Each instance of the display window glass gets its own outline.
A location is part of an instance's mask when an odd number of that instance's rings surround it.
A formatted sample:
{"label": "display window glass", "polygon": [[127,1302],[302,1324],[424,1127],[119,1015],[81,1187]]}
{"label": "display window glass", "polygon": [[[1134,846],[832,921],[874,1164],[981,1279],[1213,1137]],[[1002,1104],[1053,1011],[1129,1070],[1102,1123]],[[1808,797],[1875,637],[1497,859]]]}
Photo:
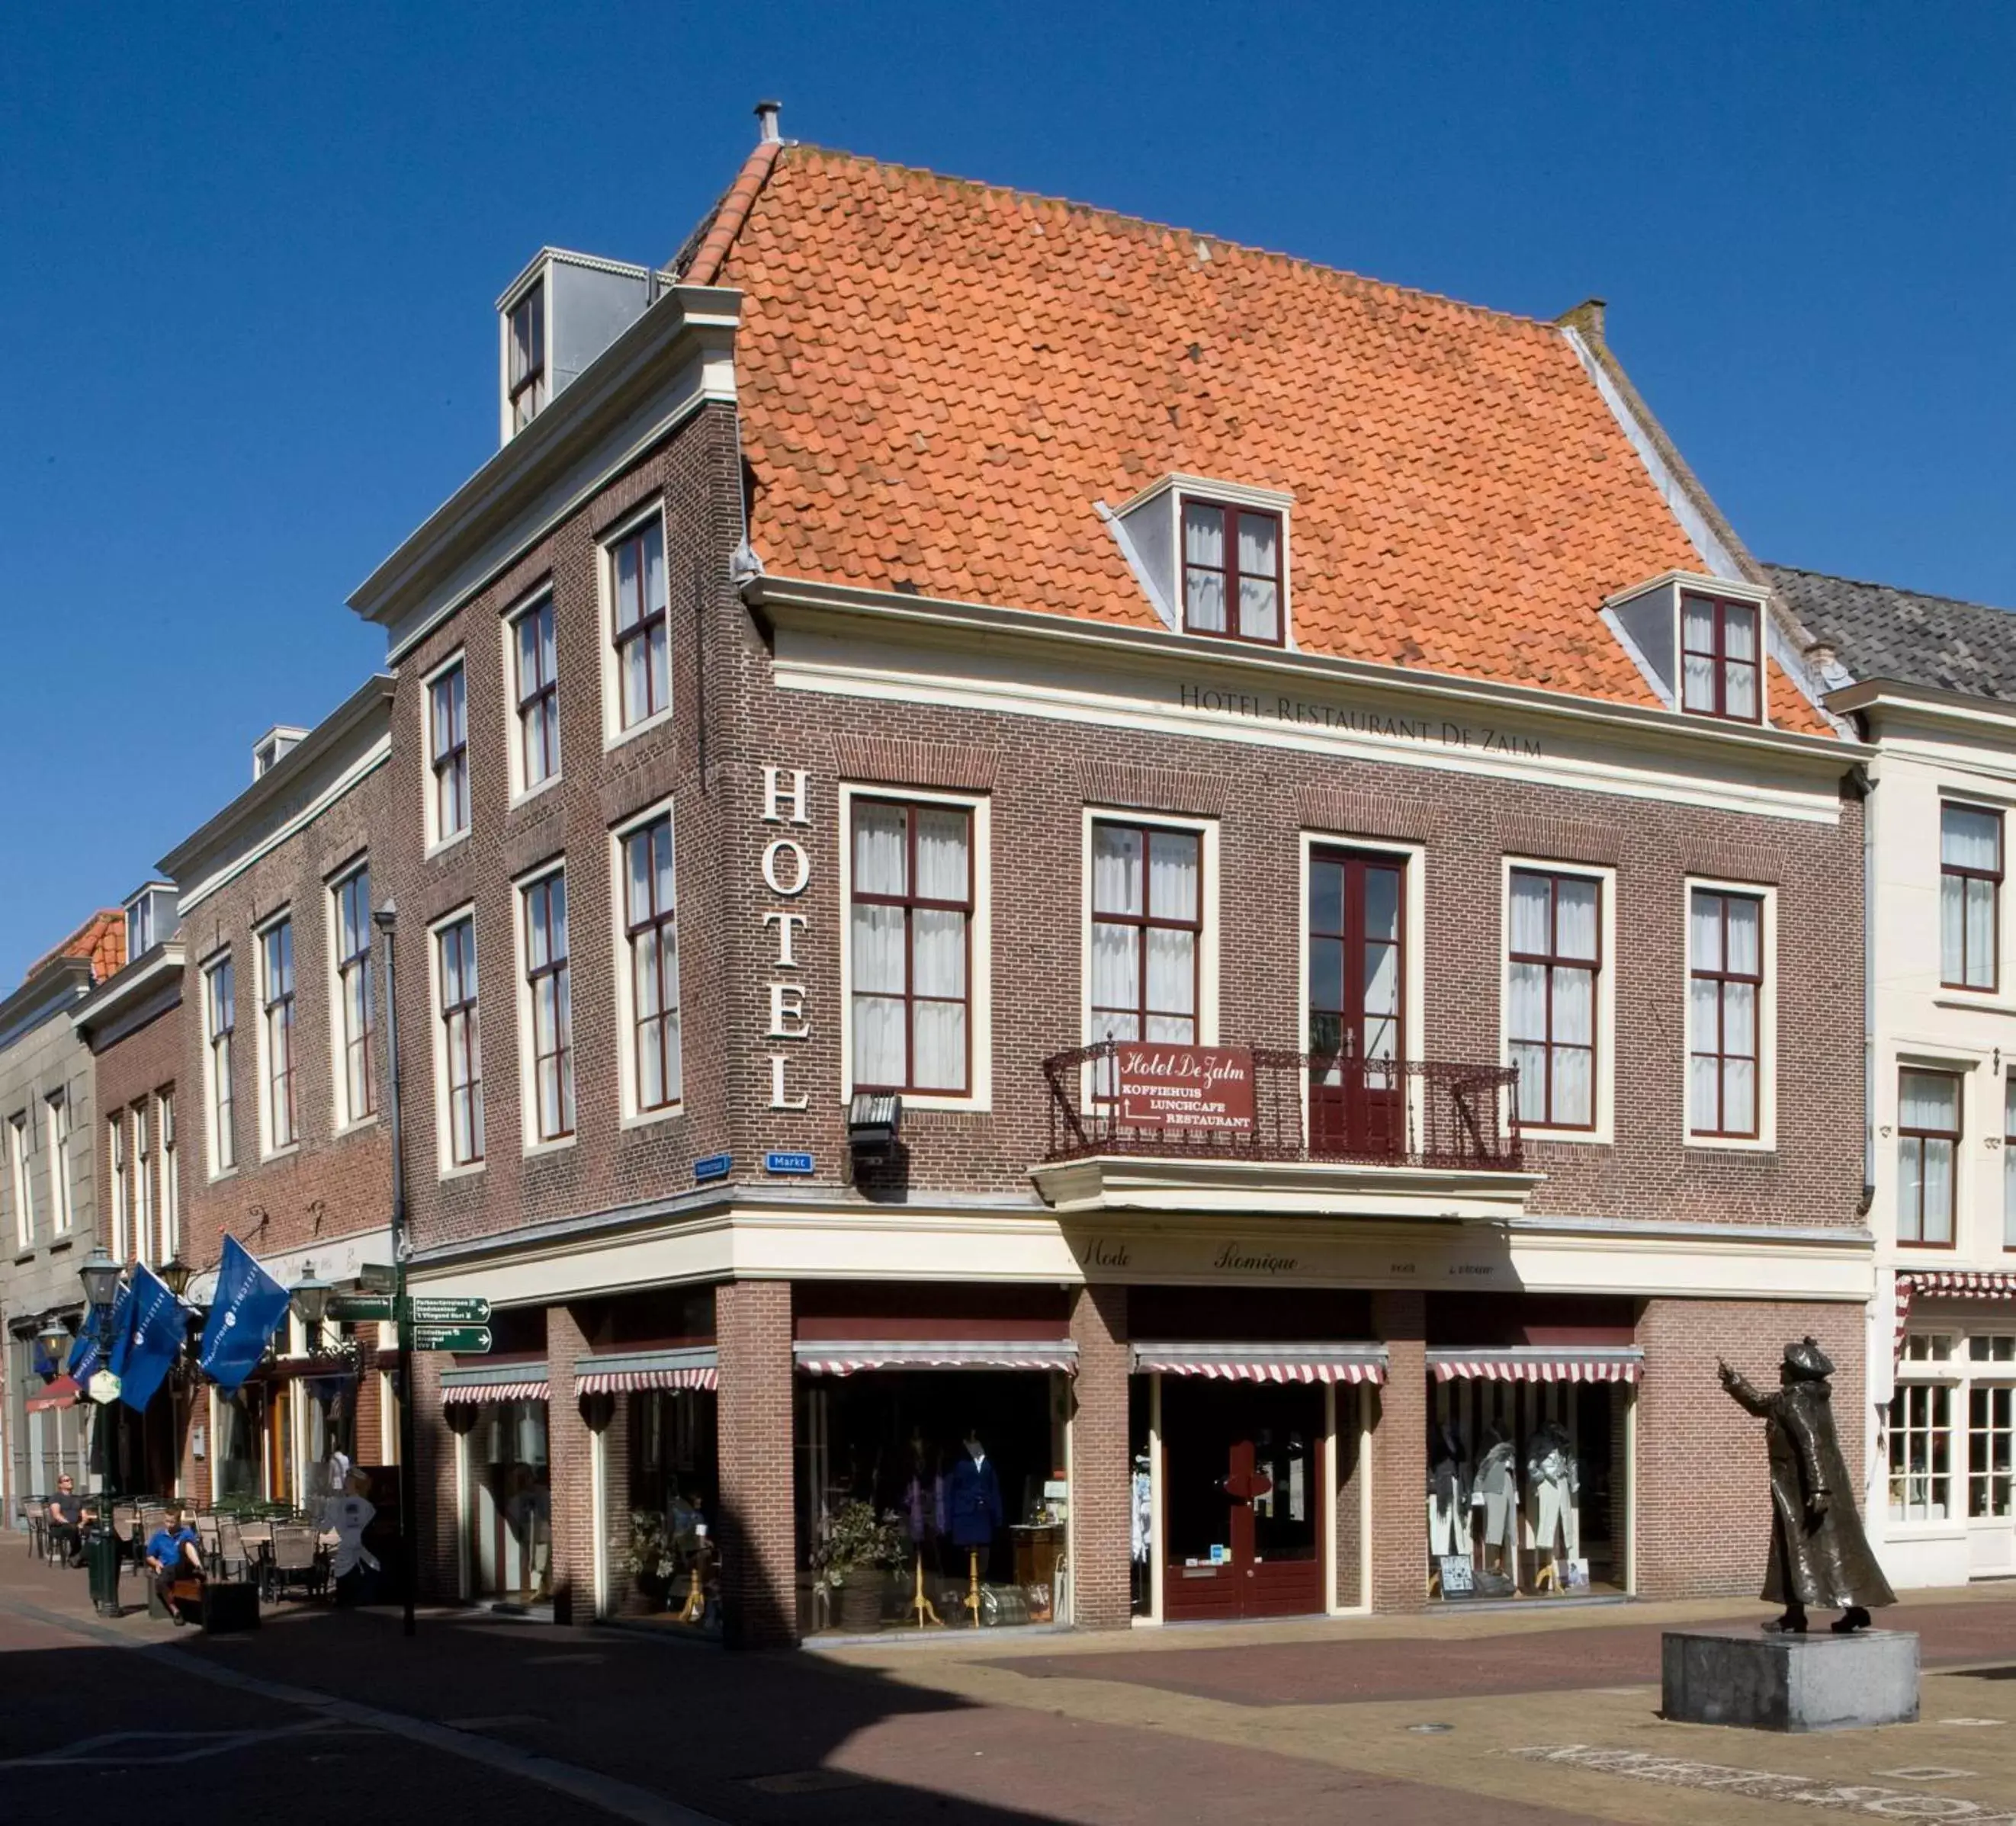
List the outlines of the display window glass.
{"label": "display window glass", "polygon": [[1586,1596],[1624,1591],[1628,1493],[1625,1432],[1629,1385],[1604,1382],[1546,1382],[1431,1378],[1426,1493],[1427,1579],[1430,1597],[1445,1601]]}
{"label": "display window glass", "polygon": [[717,1396],[711,1389],[649,1390],[625,1396],[631,1545],[624,1568],[630,1583],[622,1607],[712,1632],[720,1627]]}
{"label": "display window glass", "polygon": [[798,1386],[797,1424],[799,1626],[805,1635],[1017,1626],[1058,1620],[1068,1507],[1064,1435],[1070,1378],[1053,1370],[865,1370],[843,1377],[803,1377]]}
{"label": "display window glass", "polygon": [[1895,1530],[1947,1536],[1965,1535],[1969,1570],[1974,1576],[2006,1576],[2016,1572],[2016,1331],[1956,1331],[1910,1333],[1900,1355],[1897,1385],[1884,1417],[1888,1518]]}
{"label": "display window glass", "polygon": [[535,1400],[484,1403],[474,1410],[474,1420],[466,1440],[470,1491],[469,1560],[473,1596],[531,1603],[547,1601],[551,1597],[552,1545],[547,1403]]}

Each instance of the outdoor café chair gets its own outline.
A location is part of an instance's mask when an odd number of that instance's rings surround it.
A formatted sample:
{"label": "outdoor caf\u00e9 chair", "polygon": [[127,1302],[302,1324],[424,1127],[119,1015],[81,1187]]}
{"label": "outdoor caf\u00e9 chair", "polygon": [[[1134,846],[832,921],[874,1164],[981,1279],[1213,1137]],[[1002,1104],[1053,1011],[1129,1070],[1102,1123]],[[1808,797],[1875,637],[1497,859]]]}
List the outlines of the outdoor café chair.
{"label": "outdoor caf\u00e9 chair", "polygon": [[299,1524],[275,1524],[266,1567],[268,1599],[299,1589],[312,1596],[321,1596],[326,1584],[327,1562],[313,1527]]}

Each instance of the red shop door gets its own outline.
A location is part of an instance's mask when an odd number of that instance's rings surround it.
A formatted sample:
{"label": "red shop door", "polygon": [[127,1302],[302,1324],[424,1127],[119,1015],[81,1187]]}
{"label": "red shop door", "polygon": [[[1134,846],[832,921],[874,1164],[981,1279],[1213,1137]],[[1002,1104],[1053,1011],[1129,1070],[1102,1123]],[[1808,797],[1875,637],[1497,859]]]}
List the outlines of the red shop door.
{"label": "red shop door", "polygon": [[1319,850],[1310,859],[1309,929],[1309,1146],[1315,1154],[1377,1160],[1402,1155],[1406,1147],[1401,1041],[1403,1031],[1405,864],[1400,859]]}
{"label": "red shop door", "polygon": [[1322,1611],[1325,1597],[1322,1559],[1326,1512],[1323,1392],[1320,1388],[1238,1383],[1165,1376],[1163,1384],[1165,1617],[1171,1621],[1305,1615]]}

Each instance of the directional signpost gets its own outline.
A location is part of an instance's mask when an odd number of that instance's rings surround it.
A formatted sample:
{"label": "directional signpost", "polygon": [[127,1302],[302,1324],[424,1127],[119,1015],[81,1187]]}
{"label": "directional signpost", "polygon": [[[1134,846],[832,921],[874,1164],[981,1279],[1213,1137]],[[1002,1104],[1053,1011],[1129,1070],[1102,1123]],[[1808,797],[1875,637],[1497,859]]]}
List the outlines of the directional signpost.
{"label": "directional signpost", "polygon": [[488,1324],[491,1310],[489,1301],[479,1296],[413,1295],[409,1300],[416,1349],[467,1354],[486,1354],[492,1347],[492,1336]]}
{"label": "directional signpost", "polygon": [[418,1323],[414,1327],[414,1349],[423,1351],[448,1352],[460,1354],[484,1354],[491,1351],[493,1337],[488,1327],[478,1325],[436,1327]]}
{"label": "directional signpost", "polygon": [[329,1302],[326,1316],[333,1322],[391,1321],[394,1316],[394,1303],[391,1294],[368,1294],[334,1296]]}

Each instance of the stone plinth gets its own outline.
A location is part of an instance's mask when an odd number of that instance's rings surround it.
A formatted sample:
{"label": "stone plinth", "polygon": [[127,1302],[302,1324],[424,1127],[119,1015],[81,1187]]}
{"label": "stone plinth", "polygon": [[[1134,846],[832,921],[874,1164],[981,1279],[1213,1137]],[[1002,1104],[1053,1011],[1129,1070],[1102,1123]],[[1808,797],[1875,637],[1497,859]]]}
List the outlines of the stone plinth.
{"label": "stone plinth", "polygon": [[1672,1631],[1662,1635],[1662,1711],[1668,1720],[1799,1733],[1917,1721],[1919,1710],[1919,1639],[1915,1633],[1875,1630],[1839,1637],[1823,1629],[1805,1636],[1733,1632]]}

